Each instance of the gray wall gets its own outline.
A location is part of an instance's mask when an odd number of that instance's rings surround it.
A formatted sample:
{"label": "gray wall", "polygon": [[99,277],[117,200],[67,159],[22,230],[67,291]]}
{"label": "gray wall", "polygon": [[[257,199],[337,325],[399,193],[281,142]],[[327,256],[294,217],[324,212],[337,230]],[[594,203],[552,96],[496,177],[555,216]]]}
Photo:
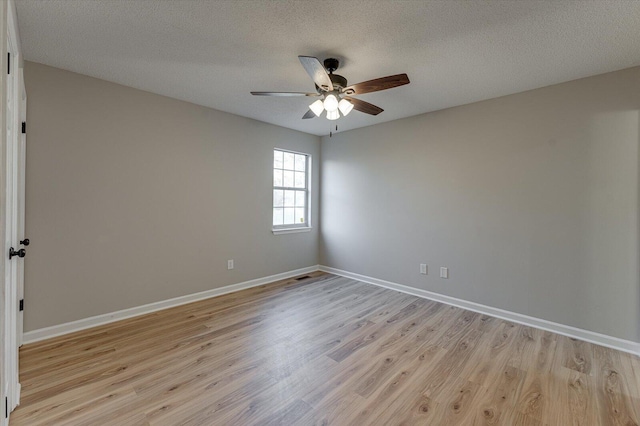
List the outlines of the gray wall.
{"label": "gray wall", "polygon": [[[313,187],[317,188],[320,138],[35,63],[25,62],[25,77],[28,96],[27,181],[26,217],[27,235],[32,241],[26,261],[25,327],[27,331],[318,264],[318,229],[305,233],[273,236],[271,229],[272,148],[278,147],[311,153],[314,163]],[[312,197],[313,217],[317,219],[318,191]],[[235,259],[235,270],[227,271],[226,260]]]}
{"label": "gray wall", "polygon": [[[635,68],[351,131],[322,138],[321,203],[322,230],[321,264],[614,336],[640,342],[640,297],[638,273],[638,164],[640,92],[640,68]],[[450,267],[450,280],[439,279],[439,266]],[[429,275],[419,275],[419,263],[428,263]]]}
{"label": "gray wall", "polygon": [[[322,165],[319,138],[27,61],[25,73],[28,94],[27,235],[33,241],[26,259],[26,331],[32,330],[316,264],[322,264],[635,341],[640,341],[640,309],[638,232],[640,67],[338,134],[322,140]],[[271,151],[274,146],[311,153],[314,159],[313,232],[274,236],[270,230]],[[438,279],[438,267],[450,267],[450,280]],[[429,264],[429,276],[419,275],[418,263]],[[235,258],[236,270],[226,271],[226,259]],[[322,218],[322,240],[317,233]]]}

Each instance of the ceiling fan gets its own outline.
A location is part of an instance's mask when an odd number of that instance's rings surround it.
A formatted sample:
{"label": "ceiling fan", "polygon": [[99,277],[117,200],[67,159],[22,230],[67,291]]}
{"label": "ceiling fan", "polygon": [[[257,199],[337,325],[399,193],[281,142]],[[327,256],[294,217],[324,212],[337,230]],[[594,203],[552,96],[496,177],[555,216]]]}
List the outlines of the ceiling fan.
{"label": "ceiling fan", "polygon": [[379,78],[351,85],[347,84],[346,78],[333,72],[339,68],[339,59],[331,58],[325,59],[322,65],[316,57],[304,56],[298,56],[302,65],[314,82],[316,87],[316,92],[309,93],[303,92],[260,92],[252,91],[251,95],[262,96],[278,96],[283,97],[298,96],[315,97],[320,98],[310,105],[308,110],[302,118],[307,119],[318,117],[325,111],[327,119],[335,120],[339,118],[341,112],[344,117],[353,109],[372,115],[377,115],[384,110],[370,103],[351,97],[351,95],[357,95],[384,90],[404,85],[410,83],[407,74],[401,74]]}

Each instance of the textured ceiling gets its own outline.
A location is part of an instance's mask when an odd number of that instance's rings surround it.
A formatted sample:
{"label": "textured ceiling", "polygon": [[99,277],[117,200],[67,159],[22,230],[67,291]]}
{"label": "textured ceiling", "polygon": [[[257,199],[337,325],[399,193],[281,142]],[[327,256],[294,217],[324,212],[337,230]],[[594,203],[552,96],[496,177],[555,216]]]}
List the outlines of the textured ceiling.
{"label": "textured ceiling", "polygon": [[296,56],[338,57],[343,63],[339,71],[351,83],[406,72],[412,84],[358,97],[386,109],[375,118],[356,111],[337,122],[341,131],[500,96],[624,68],[640,65],[640,1],[628,0],[584,1],[395,1],[365,0],[331,1],[253,0],[249,1],[71,0],[16,0],[18,19],[25,59],[49,65],[317,135],[329,134],[330,122],[324,118],[302,120],[310,98],[282,98],[252,97],[248,91],[313,91],[314,87]]}

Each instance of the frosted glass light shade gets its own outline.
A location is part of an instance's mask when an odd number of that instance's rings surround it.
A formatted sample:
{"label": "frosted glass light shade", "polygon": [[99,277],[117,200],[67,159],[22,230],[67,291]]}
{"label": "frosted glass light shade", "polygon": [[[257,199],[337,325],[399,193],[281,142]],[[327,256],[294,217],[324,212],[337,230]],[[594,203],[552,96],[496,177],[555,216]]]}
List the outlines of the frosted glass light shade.
{"label": "frosted glass light shade", "polygon": [[337,109],[332,111],[327,111],[327,119],[332,120],[336,120],[339,118],[340,114],[338,110]]}
{"label": "frosted glass light shade", "polygon": [[338,107],[338,101],[336,97],[331,94],[327,96],[326,97],[324,101],[324,107],[327,112],[337,111]]}
{"label": "frosted glass light shade", "polygon": [[314,114],[318,117],[321,115],[324,109],[324,105],[322,100],[317,100],[313,103],[309,106],[309,107]]}
{"label": "frosted glass light shade", "polygon": [[346,99],[341,99],[338,105],[340,110],[344,116],[348,115],[351,110],[353,109],[354,105]]}

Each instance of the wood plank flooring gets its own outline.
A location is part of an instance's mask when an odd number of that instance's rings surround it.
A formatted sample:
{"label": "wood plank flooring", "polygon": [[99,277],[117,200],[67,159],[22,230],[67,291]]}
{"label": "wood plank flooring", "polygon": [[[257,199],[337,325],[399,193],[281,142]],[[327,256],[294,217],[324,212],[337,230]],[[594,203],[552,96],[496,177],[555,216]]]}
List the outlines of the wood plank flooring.
{"label": "wood plank flooring", "polygon": [[336,276],[316,272],[304,280],[286,280],[24,346],[20,352],[22,403],[11,416],[11,426],[31,425],[421,425],[637,425],[640,418],[640,357]]}

